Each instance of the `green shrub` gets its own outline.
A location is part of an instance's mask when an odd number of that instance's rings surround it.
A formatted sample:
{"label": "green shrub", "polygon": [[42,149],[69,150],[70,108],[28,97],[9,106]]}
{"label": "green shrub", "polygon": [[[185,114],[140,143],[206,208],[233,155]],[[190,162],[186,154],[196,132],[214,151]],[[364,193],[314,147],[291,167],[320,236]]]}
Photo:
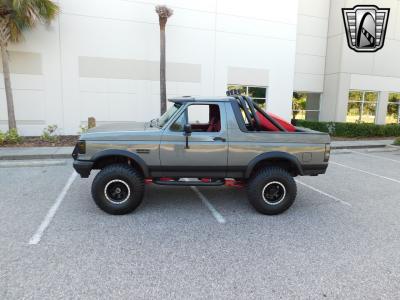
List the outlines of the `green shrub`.
{"label": "green shrub", "polygon": [[400,137],[398,138],[396,138],[393,144],[399,146],[400,146]]}
{"label": "green shrub", "polygon": [[5,143],[10,144],[16,144],[21,142],[22,141],[22,137],[19,135],[17,130],[16,129],[12,129],[5,133]]}
{"label": "green shrub", "polygon": [[0,145],[1,145],[5,143],[5,139],[6,137],[5,133],[4,133],[0,131]]}
{"label": "green shrub", "polygon": [[296,120],[296,126],[301,127],[309,128],[313,130],[330,133],[330,135],[338,137],[387,137],[400,136],[400,125],[392,124],[384,125],[380,125],[368,123],[352,123],[330,122],[321,122],[300,120]]}
{"label": "green shrub", "polygon": [[41,140],[53,143],[58,141],[59,140],[59,136],[55,134],[58,128],[58,126],[56,125],[48,125],[46,128],[45,127],[41,136]]}

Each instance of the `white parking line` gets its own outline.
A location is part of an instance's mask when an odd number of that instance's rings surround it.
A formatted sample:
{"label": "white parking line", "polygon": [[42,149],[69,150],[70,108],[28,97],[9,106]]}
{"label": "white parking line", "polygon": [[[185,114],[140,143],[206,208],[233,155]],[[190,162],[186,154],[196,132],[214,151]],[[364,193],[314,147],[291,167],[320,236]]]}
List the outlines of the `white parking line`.
{"label": "white parking line", "polygon": [[393,159],[379,156],[378,155],[374,155],[361,152],[352,150],[350,150],[350,152],[363,155],[366,156],[374,158],[376,158],[389,161],[397,163],[400,163],[400,161],[398,160]]}
{"label": "white parking line", "polygon": [[336,162],[330,161],[331,164],[333,164],[346,168],[353,170],[370,175],[384,179],[388,180],[393,182],[400,183],[400,180],[399,180],[384,176],[370,172],[356,168],[342,164]]}
{"label": "white parking line", "polygon": [[305,183],[296,179],[296,182],[306,187],[323,195],[334,200],[335,201],[348,206],[352,207],[353,206],[349,203],[334,196],[320,190]]}
{"label": "white parking line", "polygon": [[203,203],[210,211],[214,217],[217,221],[218,222],[222,224],[226,223],[226,221],[224,217],[220,214],[208,200],[195,186],[191,186],[191,189],[196,193]]}
{"label": "white parking line", "polygon": [[73,182],[77,176],[77,173],[74,171],[69,178],[67,182],[51,207],[40,225],[37,230],[34,234],[29,241],[30,246],[31,245],[35,245],[39,243],[44,232],[54,217],[59,207],[66,195]]}

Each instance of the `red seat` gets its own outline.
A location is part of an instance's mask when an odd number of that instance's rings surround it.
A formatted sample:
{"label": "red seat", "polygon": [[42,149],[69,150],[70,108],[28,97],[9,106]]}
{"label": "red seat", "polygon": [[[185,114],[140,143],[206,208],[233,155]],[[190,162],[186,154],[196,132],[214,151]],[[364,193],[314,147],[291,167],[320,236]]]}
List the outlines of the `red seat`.
{"label": "red seat", "polygon": [[218,105],[210,105],[210,109],[209,116],[210,122],[208,127],[207,132],[219,132],[221,128],[221,124],[219,108]]}

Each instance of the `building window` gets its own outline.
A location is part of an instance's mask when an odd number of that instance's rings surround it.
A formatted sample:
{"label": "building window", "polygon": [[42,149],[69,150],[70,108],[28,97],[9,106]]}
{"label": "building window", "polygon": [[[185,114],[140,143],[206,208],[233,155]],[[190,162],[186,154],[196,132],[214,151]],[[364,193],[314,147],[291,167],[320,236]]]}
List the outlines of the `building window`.
{"label": "building window", "polygon": [[293,91],[292,106],[293,119],[302,120],[319,121],[320,101],[320,94],[318,93],[294,92]]}
{"label": "building window", "polygon": [[387,109],[386,122],[388,124],[400,124],[400,93],[389,93],[388,105]]}
{"label": "building window", "polygon": [[376,110],[378,99],[378,92],[370,91],[349,91],[348,107],[346,122],[369,123],[375,123]]}
{"label": "building window", "polygon": [[267,106],[267,99],[266,101],[267,95],[267,87],[257,86],[250,86],[234,84],[230,84],[229,86],[228,84],[228,90],[236,89],[240,90],[242,95],[250,96],[259,106],[265,110],[266,110]]}

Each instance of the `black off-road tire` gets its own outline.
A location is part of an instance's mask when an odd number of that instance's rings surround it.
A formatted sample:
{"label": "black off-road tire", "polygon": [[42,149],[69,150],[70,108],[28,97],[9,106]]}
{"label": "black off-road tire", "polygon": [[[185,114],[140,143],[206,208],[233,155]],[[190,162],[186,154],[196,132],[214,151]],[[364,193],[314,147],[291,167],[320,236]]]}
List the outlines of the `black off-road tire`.
{"label": "black off-road tire", "polygon": [[271,215],[279,214],[287,210],[293,203],[296,197],[297,191],[296,183],[291,175],[284,169],[277,167],[266,167],[256,172],[249,180],[247,186],[247,192],[249,201],[256,210],[262,214]]}
{"label": "black off-road tire", "polygon": [[128,164],[114,164],[107,166],[98,173],[93,181],[91,190],[93,199],[98,207],[107,213],[115,215],[120,215],[127,214],[135,210],[140,204],[143,198],[144,190],[144,180],[140,173]]}

